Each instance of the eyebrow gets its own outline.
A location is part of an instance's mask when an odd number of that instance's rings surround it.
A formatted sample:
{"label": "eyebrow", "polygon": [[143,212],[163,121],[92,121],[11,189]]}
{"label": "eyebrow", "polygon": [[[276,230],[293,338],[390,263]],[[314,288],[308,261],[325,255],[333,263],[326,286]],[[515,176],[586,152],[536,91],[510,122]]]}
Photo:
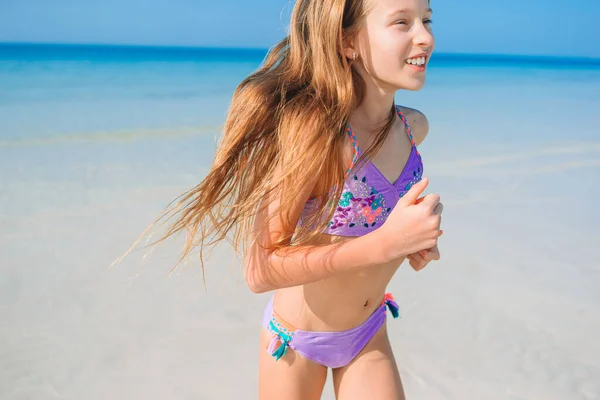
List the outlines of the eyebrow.
{"label": "eyebrow", "polygon": [[[408,9],[401,9],[390,13],[389,16],[390,17],[400,14],[407,13],[409,13],[413,10]],[[433,10],[430,8],[428,8],[424,11],[427,13],[433,13]]]}

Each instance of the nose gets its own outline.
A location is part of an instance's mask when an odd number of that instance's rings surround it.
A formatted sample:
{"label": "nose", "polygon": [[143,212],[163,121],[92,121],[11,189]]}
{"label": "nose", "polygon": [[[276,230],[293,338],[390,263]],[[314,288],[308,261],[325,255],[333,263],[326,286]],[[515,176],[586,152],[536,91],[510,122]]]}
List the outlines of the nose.
{"label": "nose", "polygon": [[434,46],[435,40],[432,32],[427,26],[421,23],[415,26],[416,30],[413,39],[415,46],[430,48]]}

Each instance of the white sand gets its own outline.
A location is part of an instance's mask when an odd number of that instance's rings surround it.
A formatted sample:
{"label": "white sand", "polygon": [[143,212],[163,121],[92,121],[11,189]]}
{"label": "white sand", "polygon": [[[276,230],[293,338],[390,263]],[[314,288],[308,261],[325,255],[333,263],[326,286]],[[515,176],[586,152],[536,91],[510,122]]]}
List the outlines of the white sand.
{"label": "white sand", "polygon": [[[204,172],[185,142],[167,143],[157,139],[148,143],[63,144],[0,149],[0,399],[256,399],[257,343],[262,310],[268,295],[254,295],[246,288],[229,250],[216,251],[207,270],[208,292],[204,290],[197,262],[168,279],[164,277],[176,259],[181,240],[159,247],[140,267],[141,252],[135,253],[116,269],[107,268],[172,198],[195,183]],[[543,155],[516,161],[497,149],[488,152],[498,158],[461,154],[421,150],[425,155],[440,152],[428,168],[432,191],[440,192],[445,203],[444,222],[445,234],[440,243],[443,259],[417,274],[405,265],[389,286],[401,305],[402,319],[388,325],[409,399],[600,399],[600,258],[597,209],[600,149],[597,143],[586,143],[578,153],[549,157]],[[573,191],[565,191],[554,180],[568,181]],[[330,382],[322,398],[333,399]]]}

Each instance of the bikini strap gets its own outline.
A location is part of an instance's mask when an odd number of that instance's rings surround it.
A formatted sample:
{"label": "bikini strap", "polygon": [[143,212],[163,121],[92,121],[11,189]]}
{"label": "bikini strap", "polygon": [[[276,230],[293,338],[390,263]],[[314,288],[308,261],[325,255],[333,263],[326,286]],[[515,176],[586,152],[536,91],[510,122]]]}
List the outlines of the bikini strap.
{"label": "bikini strap", "polygon": [[360,150],[358,144],[355,133],[352,130],[349,124],[348,125],[346,129],[346,132],[348,135],[354,149],[354,153],[352,162],[346,173],[347,174],[349,174],[354,167],[358,159],[359,154]]}
{"label": "bikini strap", "polygon": [[398,116],[400,117],[404,124],[412,146],[416,148],[416,143],[413,136],[411,127],[410,126],[406,117],[402,111],[401,111],[399,106],[397,105],[396,104],[396,108]]}
{"label": "bikini strap", "polygon": [[[348,123],[346,130],[346,134],[347,133],[354,149],[354,153],[352,162],[350,166],[347,171],[347,175],[353,169],[358,159],[359,154],[361,151],[358,144],[355,134]],[[397,114],[401,119],[405,125],[408,136],[411,143],[411,146],[416,148],[416,143],[413,136],[411,128],[406,117],[397,104],[395,107]]]}

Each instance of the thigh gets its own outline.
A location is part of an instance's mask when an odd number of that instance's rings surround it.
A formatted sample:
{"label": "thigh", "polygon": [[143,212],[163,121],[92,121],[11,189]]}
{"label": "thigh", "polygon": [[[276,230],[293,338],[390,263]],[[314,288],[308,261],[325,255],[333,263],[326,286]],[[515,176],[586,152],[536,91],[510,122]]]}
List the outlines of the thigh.
{"label": "thigh", "polygon": [[273,335],[263,328],[260,337],[259,372],[259,400],[266,400],[316,400],[320,399],[327,376],[327,368],[311,361],[295,353],[292,349],[288,349],[287,354],[277,361],[268,353],[267,348]]}
{"label": "thigh", "polygon": [[384,324],[371,340],[353,361],[346,366],[333,371],[334,388],[338,400],[370,399],[375,400],[404,400],[405,397],[399,373],[393,354],[387,333],[386,325]]}

